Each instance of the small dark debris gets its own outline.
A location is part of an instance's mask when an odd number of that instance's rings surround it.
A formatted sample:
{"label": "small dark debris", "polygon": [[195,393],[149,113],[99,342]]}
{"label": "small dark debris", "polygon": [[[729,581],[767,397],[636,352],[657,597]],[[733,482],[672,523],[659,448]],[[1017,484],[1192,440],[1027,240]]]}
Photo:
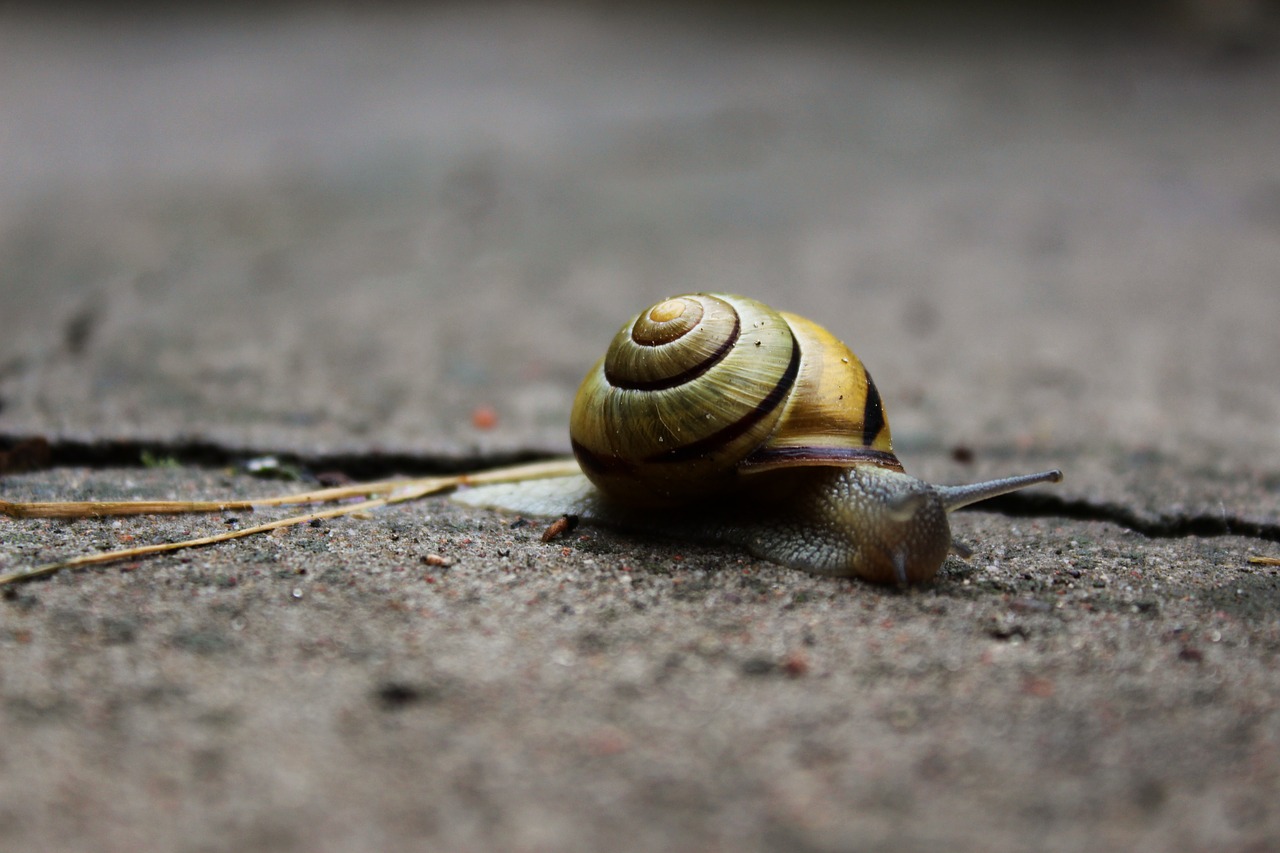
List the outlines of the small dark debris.
{"label": "small dark debris", "polygon": [[963,445],[957,445],[951,448],[951,458],[956,462],[962,464],[973,464],[975,457],[974,450],[970,447]]}
{"label": "small dark debris", "polygon": [[37,607],[40,603],[38,597],[28,592],[22,591],[16,586],[9,585],[3,589],[3,600],[10,602],[21,612],[27,612]]}
{"label": "small dark debris", "polygon": [[761,657],[752,657],[742,662],[741,667],[742,674],[749,676],[758,676],[769,675],[778,669],[777,663],[769,658]]}
{"label": "small dark debris", "polygon": [[550,542],[558,536],[572,532],[578,526],[579,518],[577,515],[566,514],[550,524],[543,533],[541,539],[542,542]]}
{"label": "small dark debris", "polygon": [[530,521],[522,517],[521,517],[514,520],[508,525],[509,529],[518,529],[529,525]]}
{"label": "small dark debris", "polygon": [[1006,641],[1016,637],[1023,639],[1029,639],[1031,635],[1030,630],[1021,624],[996,624],[988,632],[991,637],[998,640]]}
{"label": "small dark debris", "polygon": [[413,684],[397,681],[389,681],[379,686],[375,692],[375,697],[384,710],[400,710],[417,703],[435,701],[441,698],[442,690],[438,687],[433,685]]}
{"label": "small dark debris", "polygon": [[1203,652],[1191,646],[1183,646],[1178,653],[1178,659],[1182,661],[1197,663],[1203,662],[1204,657]]}
{"label": "small dark debris", "polygon": [[355,480],[344,472],[340,471],[325,471],[315,474],[315,478],[319,484],[325,487],[333,487],[344,486],[353,484]]}

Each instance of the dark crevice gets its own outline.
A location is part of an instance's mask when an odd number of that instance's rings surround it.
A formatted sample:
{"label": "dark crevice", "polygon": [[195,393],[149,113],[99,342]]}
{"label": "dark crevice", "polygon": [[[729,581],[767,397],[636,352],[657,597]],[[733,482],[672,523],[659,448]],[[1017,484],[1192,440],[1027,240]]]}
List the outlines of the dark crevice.
{"label": "dark crevice", "polygon": [[[445,458],[411,453],[370,451],[323,454],[305,454],[255,449],[234,449],[204,440],[153,441],[121,440],[88,441],[57,439],[48,442],[39,467],[86,467],[91,468],[138,467],[145,458],[171,460],[185,466],[216,468],[240,465],[251,459],[271,455],[282,465],[308,473],[341,472],[356,480],[371,480],[399,476],[425,476],[483,469],[548,459],[547,453],[519,452]],[[1011,517],[1050,518],[1105,522],[1154,538],[1208,537],[1234,535],[1280,543],[1280,523],[1247,518],[1224,513],[1156,513],[1140,511],[1120,504],[1062,497],[1048,492],[1017,492],[974,504],[970,509],[998,513]],[[42,439],[0,435],[0,460],[9,449],[33,442],[46,444]]]}
{"label": "dark crevice", "polygon": [[275,458],[281,466],[311,473],[341,472],[357,480],[378,479],[399,476],[423,476],[454,473],[548,459],[547,454],[519,452],[446,458],[398,452],[369,451],[313,454],[245,448],[231,448],[205,440],[150,441],[144,440],[96,440],[54,439],[49,441],[0,435],[0,454],[12,448],[38,443],[48,450],[42,450],[43,462],[39,467],[79,467],[94,468],[139,467],[146,459],[172,461],[183,466],[217,468],[240,465],[251,459],[268,456]]}
{"label": "dark crevice", "polygon": [[1210,537],[1231,535],[1280,542],[1280,523],[1244,518],[1224,513],[1205,514],[1187,513],[1166,514],[1145,512],[1111,502],[1095,502],[1079,499],[1064,498],[1047,493],[1016,493],[995,498],[973,505],[972,509],[995,512],[1012,517],[1047,518],[1063,518],[1075,520],[1108,522],[1152,538]]}

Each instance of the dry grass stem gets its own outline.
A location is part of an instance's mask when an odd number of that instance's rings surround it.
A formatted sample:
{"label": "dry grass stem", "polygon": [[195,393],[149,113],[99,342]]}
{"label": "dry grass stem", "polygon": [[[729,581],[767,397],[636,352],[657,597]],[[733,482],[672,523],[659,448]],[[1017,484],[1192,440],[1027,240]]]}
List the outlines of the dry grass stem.
{"label": "dry grass stem", "polygon": [[60,571],[218,543],[322,519],[356,514],[450,490],[460,486],[517,481],[574,474],[579,470],[573,460],[556,460],[465,474],[422,478],[404,478],[309,491],[280,496],[224,501],[145,501],[0,502],[0,514],[18,518],[69,518],[211,512],[321,503],[359,498],[363,500],[338,507],[300,514],[246,528],[169,543],[160,543],[77,557],[0,574],[0,585],[37,578]]}

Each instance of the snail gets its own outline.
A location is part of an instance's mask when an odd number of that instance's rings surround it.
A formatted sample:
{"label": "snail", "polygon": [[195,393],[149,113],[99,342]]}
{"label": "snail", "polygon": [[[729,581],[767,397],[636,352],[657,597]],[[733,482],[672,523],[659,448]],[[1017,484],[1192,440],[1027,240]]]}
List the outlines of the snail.
{"label": "snail", "polygon": [[953,546],[947,512],[1039,483],[1061,481],[1059,470],[959,486],[937,486],[907,475],[895,454],[880,395],[861,361],[837,338],[814,322],[738,295],[699,293],[670,297],[637,314],[618,331],[604,356],[589,370],[576,395],[570,419],[570,441],[582,475],[492,485],[457,493],[462,502],[552,517],[568,513],[614,525],[743,546],[755,556],[812,573],[902,585],[932,580]]}
{"label": "snail", "polygon": [[622,327],[605,354],[590,370],[577,393],[569,423],[574,458],[460,475],[388,480],[270,497],[226,500],[21,502],[0,500],[0,516],[61,518],[222,511],[364,499],[206,537],[94,553],[0,574],[0,585],[85,566],[211,544],[321,519],[353,514],[454,489],[460,502],[561,518],[562,532],[576,516],[623,528],[657,531],[674,537],[735,544],[764,559],[813,573],[901,585],[930,581],[954,546],[946,513],[961,507],[1039,483],[1061,481],[1059,470],[959,486],[936,486],[907,475],[895,455],[880,395],[860,360],[829,332],[808,320],[741,296],[701,293],[668,298],[645,310]]}

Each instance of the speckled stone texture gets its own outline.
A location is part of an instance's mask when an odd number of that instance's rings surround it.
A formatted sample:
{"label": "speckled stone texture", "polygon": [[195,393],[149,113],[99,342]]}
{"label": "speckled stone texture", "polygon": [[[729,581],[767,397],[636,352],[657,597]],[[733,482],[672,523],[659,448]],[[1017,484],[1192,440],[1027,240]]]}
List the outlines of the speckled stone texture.
{"label": "speckled stone texture", "polygon": [[[1279,846],[1280,568],[1249,565],[1250,554],[1280,554],[1280,76],[1270,4],[1257,4],[1249,37],[1168,26],[884,20],[754,21],[712,6],[696,14],[467,4],[414,9],[248,12],[185,18],[4,12],[0,27],[0,447],[32,435],[52,442],[52,467],[0,476],[3,500],[247,496],[305,486],[326,467],[452,468],[567,450],[566,413],[578,381],[626,316],[672,291],[737,290],[818,320],[849,342],[875,377],[907,470],[942,483],[1062,466],[1068,479],[1030,502],[952,519],[972,558],[950,558],[935,585],[905,593],[784,570],[736,551],[587,528],[543,544],[542,524],[435,499],[218,546],[7,587],[0,611],[0,850],[64,850],[1263,851]],[[162,519],[0,521],[0,571],[71,555],[215,532],[275,517],[267,511]],[[274,452],[299,469],[297,484],[249,476],[234,461]]]}

